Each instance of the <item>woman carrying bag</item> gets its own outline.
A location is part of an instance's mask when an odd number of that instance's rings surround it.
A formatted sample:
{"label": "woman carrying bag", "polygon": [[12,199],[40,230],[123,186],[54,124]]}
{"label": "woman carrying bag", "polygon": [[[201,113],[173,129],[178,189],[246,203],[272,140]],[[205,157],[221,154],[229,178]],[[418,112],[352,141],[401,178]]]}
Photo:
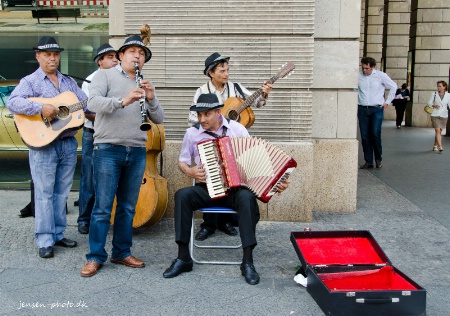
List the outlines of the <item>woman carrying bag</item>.
{"label": "woman carrying bag", "polygon": [[445,129],[446,127],[448,116],[448,111],[450,104],[450,95],[447,91],[447,83],[444,81],[437,81],[437,91],[432,94],[430,99],[427,104],[434,109],[431,115],[432,124],[435,131],[435,139],[433,149],[433,151],[443,152],[442,141],[442,129]]}

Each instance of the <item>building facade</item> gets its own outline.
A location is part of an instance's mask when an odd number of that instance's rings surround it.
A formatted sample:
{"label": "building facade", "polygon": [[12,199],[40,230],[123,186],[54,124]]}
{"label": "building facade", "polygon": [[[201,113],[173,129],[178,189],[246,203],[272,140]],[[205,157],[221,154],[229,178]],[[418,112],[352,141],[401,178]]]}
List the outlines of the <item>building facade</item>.
{"label": "building facade", "polygon": [[143,74],[152,80],[165,111],[166,146],[163,155],[163,176],[169,179],[169,204],[165,216],[173,217],[173,195],[176,190],[192,183],[177,169],[177,160],[187,122],[188,110],[196,89],[209,79],[203,75],[204,59],[214,51],[230,57],[230,80],[241,83],[253,92],[266,80],[277,73],[279,66],[289,61],[295,64],[294,74],[277,81],[265,107],[254,110],[256,121],[249,131],[252,135],[266,139],[282,148],[297,160],[298,166],[291,178],[291,186],[282,196],[273,198],[269,203],[260,205],[262,220],[312,221],[312,211],[351,212],[356,211],[356,201],[358,142],[356,138],[357,78],[359,67],[359,45],[361,4],[360,0],[349,0],[236,1],[154,1],[148,2],[128,0],[109,3],[110,43],[118,49],[129,34],[138,34],[143,23],[151,26],[150,48],[154,58],[144,67]]}

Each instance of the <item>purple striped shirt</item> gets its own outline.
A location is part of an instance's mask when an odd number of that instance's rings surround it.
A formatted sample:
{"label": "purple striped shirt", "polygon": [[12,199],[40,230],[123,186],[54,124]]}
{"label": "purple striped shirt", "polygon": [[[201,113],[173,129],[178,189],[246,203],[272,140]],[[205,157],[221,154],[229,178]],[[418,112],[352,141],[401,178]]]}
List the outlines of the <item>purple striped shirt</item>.
{"label": "purple striped shirt", "polygon": [[[77,84],[75,80],[67,76],[63,76],[58,70],[57,74],[59,86],[59,91],[55,86],[42,69],[38,68],[35,72],[21,79],[20,82],[11,94],[6,105],[10,111],[15,114],[22,114],[30,116],[42,113],[42,103],[28,100],[26,99],[33,97],[52,98],[58,95],[62,92],[69,91],[74,92],[80,102],[87,99],[87,96]],[[77,131],[67,131],[62,133],[62,136],[66,137],[75,135]]]}
{"label": "purple striped shirt", "polygon": [[[200,124],[199,129],[191,127],[187,129],[183,140],[182,147],[179,158],[179,162],[184,162],[191,166],[191,157],[194,157],[194,160],[197,165],[200,163],[200,160],[198,152],[197,143],[203,140],[214,139],[214,137],[206,133]],[[222,117],[222,124],[218,131],[213,131],[218,135],[222,135],[223,126],[227,126],[226,136],[233,137],[249,137],[249,134],[246,128],[241,124],[237,122],[232,120],[229,122]]]}

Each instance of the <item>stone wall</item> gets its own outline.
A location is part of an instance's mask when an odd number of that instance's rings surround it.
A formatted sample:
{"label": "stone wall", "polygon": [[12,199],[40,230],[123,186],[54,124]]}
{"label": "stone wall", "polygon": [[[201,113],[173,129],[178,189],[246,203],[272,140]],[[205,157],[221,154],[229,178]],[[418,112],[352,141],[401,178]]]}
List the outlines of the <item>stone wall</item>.
{"label": "stone wall", "polygon": [[[260,204],[262,220],[312,221],[312,211],[351,212],[356,211],[356,200],[358,144],[356,137],[357,74],[359,69],[360,0],[337,0],[257,1],[247,1],[244,6],[249,10],[235,10],[241,7],[240,1],[195,1],[154,2],[150,11],[149,7],[137,8],[141,1],[112,2],[110,8],[110,28],[111,44],[116,48],[120,47],[126,37],[146,21],[153,26],[152,31],[154,58],[144,70],[144,75],[158,79],[156,86],[163,106],[167,109],[165,125],[171,126],[163,155],[164,161],[163,175],[169,179],[169,203],[165,216],[173,217],[173,195],[176,189],[192,184],[177,168],[177,159],[181,144],[181,138],[177,128],[184,128],[184,112],[190,102],[196,88],[205,81],[202,64],[206,55],[216,50],[232,56],[230,64],[233,74],[246,86],[253,90],[259,86],[262,79],[258,70],[261,63],[271,65],[286,58],[294,58],[299,73],[275,86],[264,111],[257,112],[257,120],[262,126],[253,126],[250,132],[263,132],[279,126],[276,120],[283,118],[291,125],[282,126],[266,137],[294,157],[298,163],[298,168],[292,175],[290,188],[279,197],[275,197],[267,204]],[[287,128],[291,129],[290,137],[280,138],[280,134]],[[273,9],[253,12],[245,19],[251,10],[262,7]],[[206,47],[201,39],[208,39],[210,47]],[[154,15],[154,12],[164,12],[164,16]],[[219,10],[208,10],[208,6],[213,6]],[[233,47],[239,47],[239,53],[233,51]],[[161,9],[169,5],[171,9]],[[245,39],[249,45],[242,44]]]}

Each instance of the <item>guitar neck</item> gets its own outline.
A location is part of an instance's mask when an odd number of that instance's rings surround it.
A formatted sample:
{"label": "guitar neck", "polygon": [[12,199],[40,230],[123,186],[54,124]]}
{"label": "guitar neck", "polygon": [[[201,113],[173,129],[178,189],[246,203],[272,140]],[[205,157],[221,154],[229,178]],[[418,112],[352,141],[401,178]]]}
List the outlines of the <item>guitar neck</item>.
{"label": "guitar neck", "polygon": [[75,104],[73,104],[69,106],[68,105],[69,111],[70,112],[74,112],[84,108],[87,106],[87,100],[86,100],[79,102]]}
{"label": "guitar neck", "polygon": [[[248,107],[249,107],[254,103],[257,98],[261,96],[262,92],[261,88],[257,89],[252,95],[248,96],[242,104],[240,105],[236,111],[239,114],[243,111]],[[277,74],[269,79],[268,82],[268,83],[272,84],[280,78],[279,74]]]}

